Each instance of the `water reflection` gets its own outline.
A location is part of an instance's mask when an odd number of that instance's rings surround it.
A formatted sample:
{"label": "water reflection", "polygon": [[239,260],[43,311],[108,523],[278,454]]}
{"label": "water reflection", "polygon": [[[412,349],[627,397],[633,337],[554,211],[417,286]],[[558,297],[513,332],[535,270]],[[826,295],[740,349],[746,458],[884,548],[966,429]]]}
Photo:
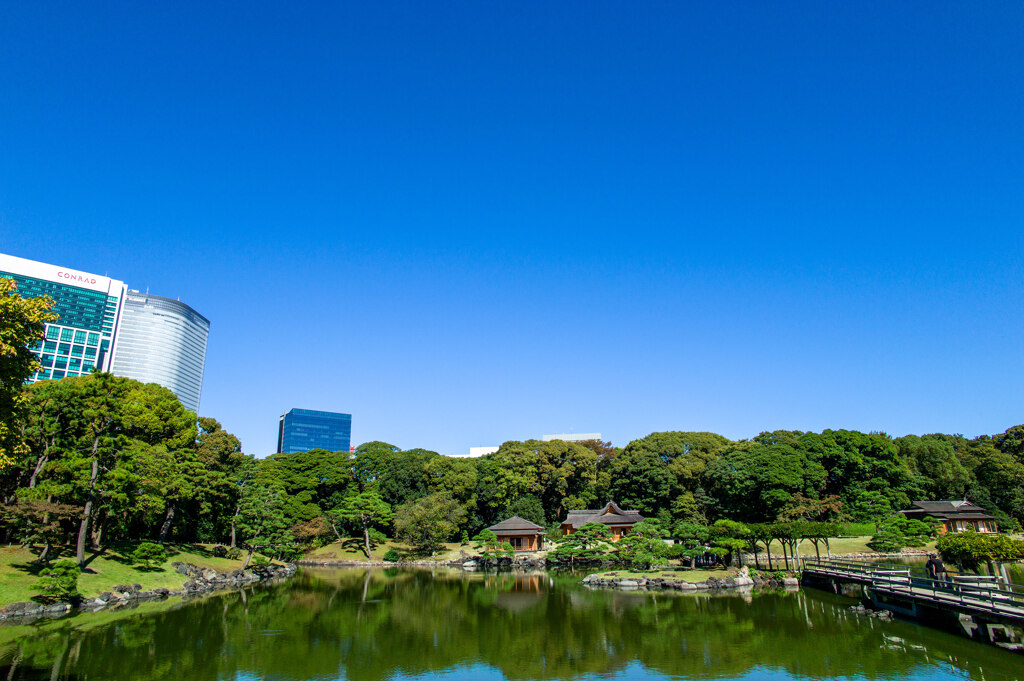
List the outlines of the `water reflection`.
{"label": "water reflection", "polygon": [[579,575],[540,572],[524,574],[467,573],[460,571],[382,571],[309,569],[287,584],[260,587],[186,604],[155,604],[135,612],[94,614],[42,625],[0,628],[0,679],[273,679],[277,680],[336,679],[371,681],[394,678],[509,679],[576,679],[600,675],[615,678],[755,678],[976,679],[983,681],[1021,678],[1024,657],[902,622],[884,623],[848,614],[848,600],[815,591],[730,595],[592,591],[577,586]]}

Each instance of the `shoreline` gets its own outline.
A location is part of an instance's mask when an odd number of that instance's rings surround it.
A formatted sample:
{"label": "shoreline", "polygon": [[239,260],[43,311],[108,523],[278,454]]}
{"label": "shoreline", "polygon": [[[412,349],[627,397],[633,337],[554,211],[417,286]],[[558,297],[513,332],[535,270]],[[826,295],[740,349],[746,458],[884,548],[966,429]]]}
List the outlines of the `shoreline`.
{"label": "shoreline", "polygon": [[0,607],[0,624],[25,624],[44,619],[56,620],[75,613],[93,613],[108,610],[135,607],[140,603],[165,601],[173,597],[181,597],[185,602],[221,591],[242,589],[253,584],[284,580],[295,575],[297,568],[295,563],[253,567],[222,572],[188,563],[176,562],[171,564],[178,573],[189,578],[181,589],[156,588],[148,591],[142,590],[140,585],[117,585],[95,597],[81,597],[73,602],[60,602],[47,604],[29,601],[12,603]]}

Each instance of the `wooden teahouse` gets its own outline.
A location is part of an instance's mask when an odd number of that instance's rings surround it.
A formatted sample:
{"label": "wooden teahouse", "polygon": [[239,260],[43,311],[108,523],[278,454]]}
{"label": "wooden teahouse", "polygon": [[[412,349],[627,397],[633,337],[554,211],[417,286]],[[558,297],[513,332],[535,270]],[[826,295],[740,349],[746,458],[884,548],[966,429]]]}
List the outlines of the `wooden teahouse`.
{"label": "wooden teahouse", "polygon": [[927,517],[931,517],[941,522],[942,526],[938,530],[940,534],[974,531],[981,533],[996,533],[998,530],[995,517],[985,512],[982,508],[965,499],[961,500],[921,501],[912,502],[911,508],[899,512],[912,519],[921,520]]}
{"label": "wooden teahouse", "polygon": [[518,516],[514,516],[485,529],[487,529],[494,533],[499,540],[509,542],[516,552],[533,552],[541,549],[545,531],[543,527]]}
{"label": "wooden teahouse", "polygon": [[627,535],[634,525],[645,519],[637,510],[623,510],[614,502],[610,502],[600,509],[570,510],[560,526],[563,536],[571,534],[587,523],[598,523],[606,525],[610,528],[613,542]]}

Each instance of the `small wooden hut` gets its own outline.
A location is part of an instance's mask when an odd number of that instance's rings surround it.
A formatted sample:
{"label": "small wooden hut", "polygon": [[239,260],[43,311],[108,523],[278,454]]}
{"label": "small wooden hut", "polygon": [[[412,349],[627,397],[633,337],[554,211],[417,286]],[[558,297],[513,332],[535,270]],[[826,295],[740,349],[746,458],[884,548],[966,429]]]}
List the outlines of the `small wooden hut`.
{"label": "small wooden hut", "polygon": [[496,535],[499,540],[509,542],[516,552],[533,552],[541,549],[545,531],[543,527],[518,516],[514,516],[508,519],[487,528]]}

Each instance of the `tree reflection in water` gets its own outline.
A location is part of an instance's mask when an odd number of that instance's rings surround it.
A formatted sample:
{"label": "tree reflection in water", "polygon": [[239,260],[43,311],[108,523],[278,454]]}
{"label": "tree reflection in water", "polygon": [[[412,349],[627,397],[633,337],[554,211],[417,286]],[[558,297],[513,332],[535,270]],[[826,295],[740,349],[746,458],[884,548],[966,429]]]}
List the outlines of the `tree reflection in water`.
{"label": "tree reflection in water", "polygon": [[907,623],[882,623],[847,613],[850,601],[814,591],[732,595],[591,591],[578,586],[579,575],[540,572],[525,574],[448,571],[307,569],[290,582],[256,587],[189,603],[147,604],[137,610],[86,615],[39,625],[0,627],[0,679],[193,679],[197,681],[246,678],[382,680],[400,674],[428,679],[444,670],[453,678],[474,678],[483,666],[511,679],[574,679],[591,673],[641,678],[665,675],[689,679],[755,677],[768,670],[793,678],[939,679],[968,677],[986,681],[1021,678],[1024,659],[1017,655]]}

